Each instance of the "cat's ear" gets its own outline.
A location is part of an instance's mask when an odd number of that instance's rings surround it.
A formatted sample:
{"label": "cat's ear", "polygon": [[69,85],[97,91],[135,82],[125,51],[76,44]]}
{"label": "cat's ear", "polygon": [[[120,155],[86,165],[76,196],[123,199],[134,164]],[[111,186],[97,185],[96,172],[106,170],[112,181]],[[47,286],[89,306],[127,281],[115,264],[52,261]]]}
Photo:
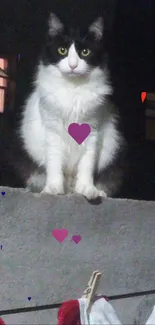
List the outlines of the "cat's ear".
{"label": "cat's ear", "polygon": [[93,33],[95,37],[96,40],[101,40],[103,36],[104,26],[104,22],[102,17],[97,18],[94,22],[93,22],[89,28],[89,32]]}
{"label": "cat's ear", "polygon": [[60,33],[61,33],[63,29],[63,25],[58,17],[53,13],[51,13],[49,19],[48,23],[49,29],[49,35],[51,36],[55,36]]}

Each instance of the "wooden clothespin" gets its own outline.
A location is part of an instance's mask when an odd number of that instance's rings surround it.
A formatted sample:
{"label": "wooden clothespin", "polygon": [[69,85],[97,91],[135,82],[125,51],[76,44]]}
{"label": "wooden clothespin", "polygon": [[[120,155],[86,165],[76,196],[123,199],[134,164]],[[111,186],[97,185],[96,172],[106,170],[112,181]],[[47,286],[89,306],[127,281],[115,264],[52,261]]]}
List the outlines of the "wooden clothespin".
{"label": "wooden clothespin", "polygon": [[87,286],[84,292],[82,297],[87,299],[87,312],[89,315],[89,312],[91,308],[93,301],[96,295],[96,291],[99,284],[100,280],[102,274],[98,271],[94,271],[91,276],[89,281],[88,282]]}

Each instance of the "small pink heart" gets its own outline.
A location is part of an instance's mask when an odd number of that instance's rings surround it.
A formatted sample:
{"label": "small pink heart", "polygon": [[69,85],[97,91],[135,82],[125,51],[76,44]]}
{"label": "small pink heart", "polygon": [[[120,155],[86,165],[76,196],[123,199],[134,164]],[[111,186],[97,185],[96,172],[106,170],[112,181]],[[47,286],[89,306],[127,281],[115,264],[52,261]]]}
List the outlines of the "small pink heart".
{"label": "small pink heart", "polygon": [[79,235],[74,235],[73,237],[72,235],[72,239],[77,245],[82,239],[83,238]]}
{"label": "small pink heart", "polygon": [[52,231],[52,235],[57,241],[61,242],[60,243],[64,241],[64,240],[68,235],[68,231],[65,229],[55,229]]}
{"label": "small pink heart", "polygon": [[71,124],[70,124],[68,128],[68,132],[72,137],[78,144],[82,144],[83,141],[87,138],[91,131],[91,129],[89,125],[90,124],[85,124],[85,123],[80,125],[77,123],[73,123]]}

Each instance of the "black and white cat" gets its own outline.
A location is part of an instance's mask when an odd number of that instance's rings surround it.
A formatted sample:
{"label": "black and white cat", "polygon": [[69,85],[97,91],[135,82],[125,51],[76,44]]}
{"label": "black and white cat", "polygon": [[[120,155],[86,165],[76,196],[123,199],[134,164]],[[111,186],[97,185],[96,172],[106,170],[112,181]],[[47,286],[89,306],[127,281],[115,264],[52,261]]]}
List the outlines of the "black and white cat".
{"label": "black and white cat", "polygon": [[[81,30],[80,25],[70,29],[63,22],[58,15],[51,13],[49,18],[47,39],[38,67],[35,82],[35,86],[33,91],[28,98],[24,107],[23,116],[20,129],[20,134],[26,151],[36,164],[44,169],[45,174],[34,173],[30,176],[27,182],[28,187],[39,187],[41,192],[53,195],[62,194],[70,192],[81,194],[89,200],[99,197],[104,197],[111,196],[117,191],[121,181],[121,172],[117,178],[112,169],[112,173],[108,176],[108,168],[113,165],[119,156],[124,140],[117,127],[119,117],[118,112],[111,99],[112,89],[109,81],[108,70],[106,63],[106,57],[103,49],[104,29],[104,19],[99,16],[92,21],[87,30]],[[91,128],[91,132],[87,139],[80,145],[69,135],[68,128],[71,123],[89,124]]]}

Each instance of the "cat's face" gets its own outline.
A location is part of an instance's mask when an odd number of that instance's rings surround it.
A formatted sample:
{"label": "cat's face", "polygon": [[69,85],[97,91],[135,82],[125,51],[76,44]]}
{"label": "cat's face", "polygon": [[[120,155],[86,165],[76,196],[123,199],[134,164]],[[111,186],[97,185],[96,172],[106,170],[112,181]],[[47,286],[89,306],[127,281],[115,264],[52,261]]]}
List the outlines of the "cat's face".
{"label": "cat's face", "polygon": [[102,62],[102,42],[104,26],[103,25],[103,19],[99,16],[88,28],[88,30],[82,33],[79,26],[75,29],[67,29],[64,25],[56,15],[52,13],[49,20],[49,27],[47,41],[45,48],[44,55],[44,64],[51,64],[58,68],[61,73],[67,77],[84,77],[89,75],[95,67],[100,66]]}

